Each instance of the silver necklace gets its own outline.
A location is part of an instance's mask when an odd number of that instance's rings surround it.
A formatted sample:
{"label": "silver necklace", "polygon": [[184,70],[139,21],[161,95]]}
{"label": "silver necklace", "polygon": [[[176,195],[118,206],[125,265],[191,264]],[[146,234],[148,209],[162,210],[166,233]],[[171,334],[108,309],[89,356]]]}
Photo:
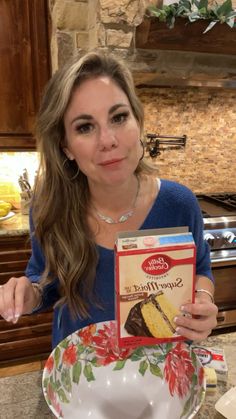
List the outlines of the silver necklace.
{"label": "silver necklace", "polygon": [[95,206],[93,206],[94,209],[97,216],[103,221],[109,224],[114,224],[123,223],[127,221],[127,219],[133,216],[136,206],[140,188],[140,181],[138,177],[137,178],[137,182],[138,182],[137,186],[137,190],[132,207],[129,211],[121,215],[117,221],[112,218],[112,217],[102,214],[97,210]]}

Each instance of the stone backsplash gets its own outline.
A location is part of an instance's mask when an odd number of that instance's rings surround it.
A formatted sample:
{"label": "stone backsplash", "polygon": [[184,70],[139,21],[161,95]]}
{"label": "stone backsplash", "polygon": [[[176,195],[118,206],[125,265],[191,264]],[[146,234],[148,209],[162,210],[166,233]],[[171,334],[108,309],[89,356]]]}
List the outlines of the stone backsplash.
{"label": "stone backsplash", "polygon": [[[136,89],[144,105],[146,118],[145,131],[166,135],[187,136],[187,144],[184,150],[165,151],[153,161],[158,166],[160,176],[179,181],[190,187],[196,192],[203,192],[236,191],[235,159],[236,151],[236,90],[212,89],[202,87],[170,88],[145,88]],[[52,23],[51,49],[52,53],[52,67],[54,71],[76,53],[83,53],[94,48],[115,51],[116,55],[125,58],[134,72],[147,65],[139,57],[135,47],[135,29],[142,21],[147,5],[156,1],[140,0],[49,0]],[[165,59],[165,55],[163,51],[160,60]]]}
{"label": "stone backsplash", "polygon": [[187,135],[187,142],[184,150],[169,150],[162,152],[160,156],[150,160],[158,167],[160,176],[181,182],[188,186],[195,192],[236,192],[236,163],[235,159],[236,153],[236,90],[196,88],[162,88],[142,89],[138,90],[138,94],[144,106],[145,112],[145,133],[157,133],[163,135],[171,135],[178,136]]}

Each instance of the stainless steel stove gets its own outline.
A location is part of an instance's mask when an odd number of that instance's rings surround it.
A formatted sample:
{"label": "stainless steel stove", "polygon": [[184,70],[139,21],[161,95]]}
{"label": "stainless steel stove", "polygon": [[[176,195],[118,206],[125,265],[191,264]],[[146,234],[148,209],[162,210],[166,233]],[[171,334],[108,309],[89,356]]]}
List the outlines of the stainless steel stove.
{"label": "stainless steel stove", "polygon": [[236,326],[236,193],[221,193],[205,195],[201,194],[196,196],[202,211],[204,226],[204,238],[210,246],[211,250],[211,260],[213,273],[216,282],[215,295],[216,303],[219,309],[218,323],[218,327]]}

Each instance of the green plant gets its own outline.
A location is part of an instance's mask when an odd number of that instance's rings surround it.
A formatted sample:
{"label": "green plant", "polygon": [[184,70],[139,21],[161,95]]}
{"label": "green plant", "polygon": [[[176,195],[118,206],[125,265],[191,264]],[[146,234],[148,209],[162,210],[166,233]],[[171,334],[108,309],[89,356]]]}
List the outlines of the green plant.
{"label": "green plant", "polygon": [[210,21],[203,33],[205,33],[211,29],[217,23],[227,23],[232,29],[235,25],[236,11],[232,7],[232,0],[226,0],[223,4],[219,4],[215,2],[213,5],[209,5],[207,0],[181,0],[177,3],[175,3],[168,5],[163,5],[162,8],[157,8],[159,7],[153,5],[148,7],[149,16],[153,16],[157,18],[160,22],[165,22],[170,29],[174,27],[176,17],[187,18],[191,23],[197,21],[201,19]]}

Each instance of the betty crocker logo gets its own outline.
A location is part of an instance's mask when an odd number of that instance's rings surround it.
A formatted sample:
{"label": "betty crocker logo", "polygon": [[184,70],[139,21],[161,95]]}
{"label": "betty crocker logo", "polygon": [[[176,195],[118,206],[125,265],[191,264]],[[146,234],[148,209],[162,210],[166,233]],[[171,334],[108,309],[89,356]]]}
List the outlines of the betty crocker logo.
{"label": "betty crocker logo", "polygon": [[171,258],[166,255],[160,254],[158,255],[153,255],[147,258],[142,264],[142,268],[145,273],[152,275],[161,275],[167,272],[171,269]]}

